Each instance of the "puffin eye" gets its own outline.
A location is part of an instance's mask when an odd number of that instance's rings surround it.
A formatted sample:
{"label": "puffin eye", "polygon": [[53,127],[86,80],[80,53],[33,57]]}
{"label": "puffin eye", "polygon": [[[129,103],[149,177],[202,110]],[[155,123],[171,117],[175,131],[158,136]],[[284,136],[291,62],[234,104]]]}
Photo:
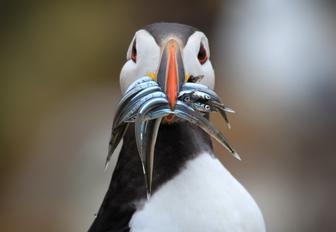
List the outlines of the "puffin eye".
{"label": "puffin eye", "polygon": [[134,62],[136,63],[137,55],[136,42],[135,39],[132,47],[131,58],[133,61]]}
{"label": "puffin eye", "polygon": [[206,53],[206,51],[203,45],[204,44],[201,44],[198,54],[198,59],[199,61],[202,65],[207,61],[208,57]]}

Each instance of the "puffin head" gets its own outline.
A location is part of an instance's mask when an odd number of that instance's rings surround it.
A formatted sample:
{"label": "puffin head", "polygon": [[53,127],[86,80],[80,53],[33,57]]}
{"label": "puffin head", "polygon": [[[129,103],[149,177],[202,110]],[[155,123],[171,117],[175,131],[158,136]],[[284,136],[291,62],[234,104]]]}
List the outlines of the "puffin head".
{"label": "puffin head", "polygon": [[167,95],[171,108],[175,106],[178,94],[182,86],[186,82],[196,82],[204,85],[212,89],[214,88],[215,79],[214,72],[210,59],[210,53],[208,40],[204,33],[193,27],[186,25],[174,23],[154,23],[136,32],[129,46],[127,53],[127,60],[121,71],[120,78],[120,84],[123,94],[127,90],[130,85],[143,76],[150,76],[153,80],[157,82]]}

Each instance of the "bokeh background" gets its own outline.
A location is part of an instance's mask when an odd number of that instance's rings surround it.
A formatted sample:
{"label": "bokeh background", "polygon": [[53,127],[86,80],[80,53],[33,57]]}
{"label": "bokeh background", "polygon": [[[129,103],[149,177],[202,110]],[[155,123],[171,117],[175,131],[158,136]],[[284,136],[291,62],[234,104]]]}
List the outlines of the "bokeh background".
{"label": "bokeh background", "polygon": [[335,182],[336,172],[335,143],[336,119],[336,10],[334,1],[284,0],[196,1],[129,1],[13,1],[0,1],[0,73],[1,81],[0,148],[0,230],[4,232],[29,231],[86,231],[99,207],[108,186],[113,169],[104,172],[104,164],[113,116],[120,94],[118,81],[119,73],[126,56],[126,51],[135,31],[147,24],[158,21],[180,22],[198,27],[208,35],[213,63],[216,73],[216,90],[228,105],[235,109],[237,113],[231,116],[232,130],[228,130],[217,115],[211,118],[222,129],[243,158],[243,162],[238,162],[228,155],[226,151],[216,145],[216,152],[225,165],[252,194],[263,211],[268,230],[272,232],[297,232],[336,231],[336,189]]}

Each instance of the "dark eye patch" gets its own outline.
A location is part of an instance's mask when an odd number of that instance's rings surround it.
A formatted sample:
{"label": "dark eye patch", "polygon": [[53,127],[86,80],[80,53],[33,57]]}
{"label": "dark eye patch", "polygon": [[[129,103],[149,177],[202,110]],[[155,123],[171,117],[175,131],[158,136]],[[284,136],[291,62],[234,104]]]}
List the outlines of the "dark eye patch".
{"label": "dark eye patch", "polygon": [[137,40],[134,40],[131,53],[131,59],[134,60],[132,61],[136,63],[137,57],[136,41]]}
{"label": "dark eye patch", "polygon": [[207,53],[202,43],[200,46],[200,48],[198,54],[198,56],[197,56],[200,63],[203,65],[208,59]]}

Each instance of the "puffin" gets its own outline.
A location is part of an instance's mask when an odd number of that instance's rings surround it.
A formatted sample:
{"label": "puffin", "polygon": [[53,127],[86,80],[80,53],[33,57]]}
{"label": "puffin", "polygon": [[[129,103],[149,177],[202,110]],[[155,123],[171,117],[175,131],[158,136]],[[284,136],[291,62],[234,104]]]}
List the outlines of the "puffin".
{"label": "puffin", "polygon": [[213,150],[212,139],[224,146],[235,158],[240,159],[239,155],[229,144],[221,131],[211,124],[210,113],[219,113],[229,126],[227,113],[235,112],[225,105],[215,90],[215,74],[210,59],[209,43],[206,35],[197,28],[185,24],[160,22],[148,25],[136,32],[127,51],[127,60],[120,72],[120,84],[122,95],[113,121],[112,132],[106,164],[108,166],[111,156],[117,156],[117,161],[108,190],[88,232],[266,232],[263,216],[258,206],[250,194],[231,174],[218,159]]}

